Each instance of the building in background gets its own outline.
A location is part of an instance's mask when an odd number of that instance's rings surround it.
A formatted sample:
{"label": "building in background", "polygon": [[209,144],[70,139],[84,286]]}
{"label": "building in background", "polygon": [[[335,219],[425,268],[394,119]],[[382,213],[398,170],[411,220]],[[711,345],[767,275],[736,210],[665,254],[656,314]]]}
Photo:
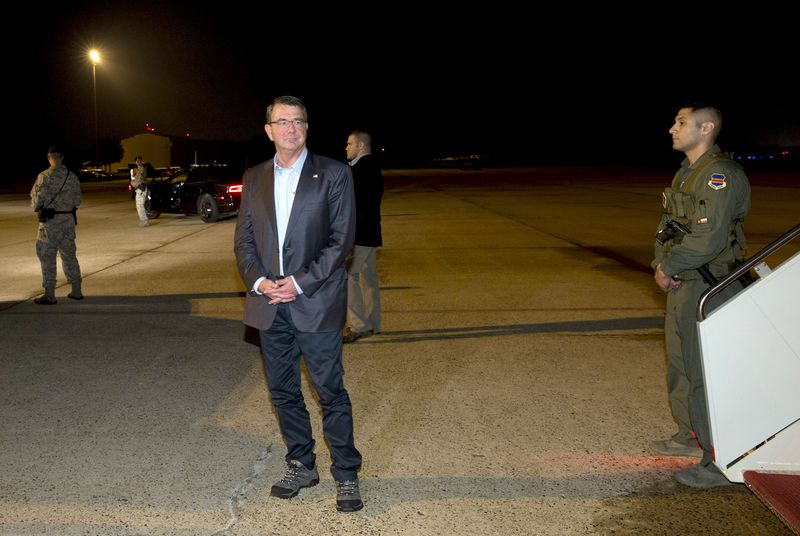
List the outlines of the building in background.
{"label": "building in background", "polygon": [[128,170],[129,164],[133,163],[136,156],[142,156],[144,161],[150,164],[155,168],[166,168],[172,166],[172,142],[169,137],[148,133],[142,133],[121,140],[123,151],[122,161],[117,163],[111,164],[112,173],[123,169]]}

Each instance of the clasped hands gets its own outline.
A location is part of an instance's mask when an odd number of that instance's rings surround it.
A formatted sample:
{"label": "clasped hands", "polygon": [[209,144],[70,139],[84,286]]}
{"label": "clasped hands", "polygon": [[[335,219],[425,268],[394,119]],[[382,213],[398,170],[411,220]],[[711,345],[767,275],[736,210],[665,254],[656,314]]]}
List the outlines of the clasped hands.
{"label": "clasped hands", "polygon": [[669,292],[678,288],[681,286],[681,281],[676,279],[671,276],[666,275],[661,269],[661,263],[656,266],[654,277],[656,283],[663,292]]}
{"label": "clasped hands", "polygon": [[258,290],[269,299],[269,304],[274,305],[282,303],[288,303],[296,300],[297,294],[297,290],[291,277],[288,277],[274,281],[267,279],[263,280],[258,286]]}

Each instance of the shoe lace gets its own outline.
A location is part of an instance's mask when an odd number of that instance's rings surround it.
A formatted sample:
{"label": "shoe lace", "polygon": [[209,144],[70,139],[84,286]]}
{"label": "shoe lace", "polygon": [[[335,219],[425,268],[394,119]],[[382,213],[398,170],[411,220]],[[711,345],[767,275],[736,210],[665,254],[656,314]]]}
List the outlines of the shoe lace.
{"label": "shoe lace", "polygon": [[299,480],[303,471],[301,467],[293,464],[289,464],[286,472],[283,478],[280,480],[279,484],[286,484],[291,486],[295,481]]}
{"label": "shoe lace", "polygon": [[356,495],[359,493],[358,482],[354,480],[350,480],[346,481],[337,481],[337,495]]}

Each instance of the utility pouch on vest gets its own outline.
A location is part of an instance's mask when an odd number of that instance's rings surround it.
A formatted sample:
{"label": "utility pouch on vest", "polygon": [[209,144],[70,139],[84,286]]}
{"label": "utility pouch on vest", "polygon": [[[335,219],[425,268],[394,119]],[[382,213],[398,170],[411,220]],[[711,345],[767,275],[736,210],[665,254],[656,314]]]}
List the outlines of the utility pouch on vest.
{"label": "utility pouch on vest", "polygon": [[38,221],[43,223],[46,222],[54,217],[56,212],[54,208],[41,207],[37,211]]}
{"label": "utility pouch on vest", "polygon": [[674,218],[685,219],[690,217],[690,215],[694,210],[694,203],[693,196],[679,191],[676,191],[668,187],[663,191],[663,201],[664,209],[670,213]]}

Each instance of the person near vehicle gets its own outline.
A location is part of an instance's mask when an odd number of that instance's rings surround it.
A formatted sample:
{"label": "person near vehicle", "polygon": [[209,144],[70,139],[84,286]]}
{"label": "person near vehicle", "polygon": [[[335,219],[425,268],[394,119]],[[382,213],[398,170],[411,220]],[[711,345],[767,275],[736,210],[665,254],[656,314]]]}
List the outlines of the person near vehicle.
{"label": "person near vehicle", "polygon": [[[706,267],[717,280],[728,274],[743,257],[746,248],[743,221],[750,207],[750,188],[748,179],[742,167],[721,151],[716,141],[722,125],[722,116],[717,108],[702,104],[680,108],[670,131],[673,148],[686,155],[670,186],[662,194],[663,210],[657,233],[669,230],[669,223],[673,220],[684,226],[688,233],[670,233],[673,238],[656,240],[653,264],[655,284],[667,295],[665,338],[668,361],[667,377],[671,409],[679,431],[669,439],[653,442],[655,452],[667,455],[694,455],[699,444],[701,461],[688,469],[676,472],[675,478],[682,484],[697,488],[708,488],[731,484],[713,463],[702,366],[696,319],[696,309],[700,296],[710,287],[699,271]],[[741,289],[742,285],[738,283],[722,291],[709,302],[710,310],[720,305]]]}
{"label": "person near vehicle", "polygon": [[346,147],[346,155],[352,170],[356,204],[356,226],[354,246],[348,258],[348,304],[347,323],[343,335],[343,342],[348,343],[369,335],[381,333],[381,318],[378,274],[376,264],[376,255],[378,247],[382,246],[381,219],[380,207],[384,191],[384,179],[378,161],[371,151],[372,138],[370,134],[364,131],[356,130],[349,134]]}
{"label": "person near vehicle", "polygon": [[262,355],[269,389],[282,435],[287,447],[285,476],[271,487],[271,496],[286,499],[296,496],[301,488],[313,486],[319,482],[310,418],[301,390],[301,357],[305,364],[323,411],[322,427],[332,458],[331,472],[336,483],[336,508],[341,511],[356,511],[363,507],[357,474],[363,459],[354,443],[352,405],[343,381],[342,336],[347,307],[347,286],[346,257],[353,244],[355,229],[355,205],[351,170],[346,164],[312,153],[306,146],[308,122],[307,109],[301,100],[292,96],[277,97],[267,108],[265,131],[277,150],[273,158],[246,170],[241,203],[234,234],[234,248],[239,272],[248,291],[245,301],[244,323],[259,330]]}
{"label": "person near vehicle", "polygon": [[135,192],[135,202],[138,215],[140,222],[140,226],[144,227],[149,226],[149,220],[145,206],[147,191],[147,169],[141,156],[135,157],[135,167],[131,170],[132,176],[131,184]]}
{"label": "person near vehicle", "polygon": [[57,255],[60,254],[63,271],[73,288],[67,297],[76,300],[83,300],[81,271],[76,252],[76,211],[81,202],[81,192],[80,183],[76,175],[63,164],[64,151],[56,145],[49,147],[47,157],[50,166],[39,174],[30,192],[31,206],[35,212],[40,213],[36,247],[36,253],[41,266],[44,294],[33,301],[37,304],[56,304],[55,289],[57,277]]}

